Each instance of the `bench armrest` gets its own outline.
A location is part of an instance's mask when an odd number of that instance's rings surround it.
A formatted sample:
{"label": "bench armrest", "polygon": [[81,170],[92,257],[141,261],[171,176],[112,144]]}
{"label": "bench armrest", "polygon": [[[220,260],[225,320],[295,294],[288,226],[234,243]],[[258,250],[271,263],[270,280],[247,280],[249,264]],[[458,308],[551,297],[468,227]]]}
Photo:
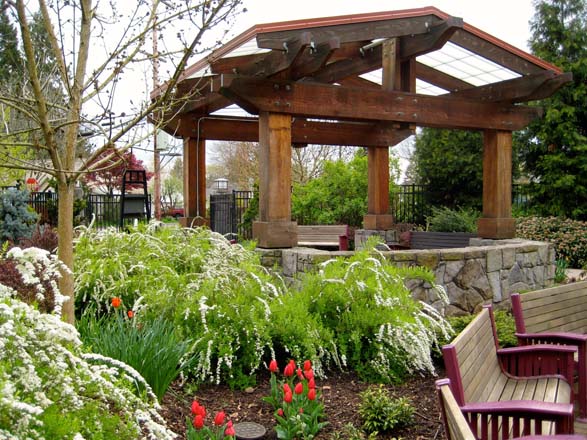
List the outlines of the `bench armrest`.
{"label": "bench armrest", "polygon": [[566,346],[547,344],[536,344],[517,347],[507,348],[497,350],[497,354],[500,360],[503,370],[507,373],[516,377],[525,377],[551,375],[562,375],[572,387],[573,383],[574,363],[574,356],[577,351],[577,347],[573,346]]}
{"label": "bench armrest", "polygon": [[542,333],[514,333],[521,345],[540,344],[563,344],[574,345],[587,344],[587,334],[582,334],[566,332],[546,332]]}
{"label": "bench armrest", "polygon": [[[519,401],[507,401],[476,403],[468,403],[461,407],[462,412],[473,430],[477,427],[485,425],[489,430],[494,429],[492,422],[496,423],[496,417],[501,421],[500,429],[513,432],[513,438],[530,434],[533,427],[537,433],[541,433],[542,422],[554,422],[556,434],[570,434],[574,433],[573,418],[573,404],[518,400]],[[474,432],[478,439],[484,437],[481,432]]]}

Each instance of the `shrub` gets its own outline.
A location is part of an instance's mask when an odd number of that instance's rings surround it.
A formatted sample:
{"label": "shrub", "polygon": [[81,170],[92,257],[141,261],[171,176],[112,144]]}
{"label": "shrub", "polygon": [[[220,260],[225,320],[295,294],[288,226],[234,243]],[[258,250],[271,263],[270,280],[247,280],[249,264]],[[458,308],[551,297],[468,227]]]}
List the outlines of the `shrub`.
{"label": "shrub", "polygon": [[58,236],[55,230],[49,224],[41,225],[37,224],[30,237],[26,238],[21,238],[19,242],[19,246],[24,248],[33,247],[39,248],[55,254],[58,244]]}
{"label": "shrub", "polygon": [[114,316],[107,316],[97,319],[93,316],[84,316],[78,321],[77,326],[81,339],[89,350],[119,360],[132,367],[139,373],[151,387],[158,399],[162,398],[171,383],[185,367],[189,366],[194,357],[184,358],[190,347],[190,341],[182,341],[174,334],[174,327],[172,323],[161,317],[139,323],[132,309],[123,315],[122,310],[115,310]]}
{"label": "shrub", "polygon": [[[165,427],[164,420],[154,411],[158,401],[139,374],[129,367],[117,361],[93,354],[84,354],[75,328],[61,321],[58,316],[41,313],[24,303],[14,298],[14,291],[0,284],[0,387],[2,394],[0,401],[0,438],[11,440],[23,439],[100,438],[105,440],[147,438],[171,439],[176,436]],[[146,392],[139,396],[135,383],[144,383]]]}
{"label": "shrub", "polygon": [[359,414],[362,420],[364,430],[368,433],[384,433],[411,423],[415,409],[410,403],[409,399],[401,397],[397,398],[392,397],[388,390],[381,386],[372,386],[360,393],[361,401],[359,408]]}
{"label": "shrub", "polygon": [[28,205],[28,191],[24,190],[10,189],[0,192],[0,241],[8,240],[15,243],[22,238],[27,238],[32,234],[33,228],[38,216]]}
{"label": "shrub", "polygon": [[558,217],[529,217],[517,219],[516,225],[516,235],[521,238],[532,240],[554,243],[557,259],[562,259],[567,263],[568,267],[577,268],[587,268],[587,222],[560,218]]}
{"label": "shrub", "polygon": [[330,440],[377,440],[377,432],[374,432],[367,435],[362,429],[355,427],[352,423],[348,423],[343,426],[341,431],[332,433],[330,436]]}
{"label": "shrub", "polygon": [[446,207],[438,208],[432,207],[432,215],[427,217],[427,230],[435,232],[466,232],[473,233],[477,231],[477,221],[480,215],[477,210],[460,208],[457,211]]}
{"label": "shrub", "polygon": [[[517,346],[517,339],[515,335],[515,322],[513,316],[508,311],[502,310],[493,311],[496,325],[496,330],[500,347],[504,348]],[[455,335],[457,335],[473,320],[476,314],[447,318],[454,331]],[[450,343],[449,339],[441,341],[442,345]]]}

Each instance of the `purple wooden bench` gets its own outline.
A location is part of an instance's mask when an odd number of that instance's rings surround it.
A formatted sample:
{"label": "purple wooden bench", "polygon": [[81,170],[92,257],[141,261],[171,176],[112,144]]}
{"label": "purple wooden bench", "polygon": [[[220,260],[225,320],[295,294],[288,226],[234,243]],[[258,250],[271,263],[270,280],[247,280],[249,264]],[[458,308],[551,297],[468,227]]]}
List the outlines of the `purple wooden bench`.
{"label": "purple wooden bench", "polygon": [[[485,306],[467,327],[449,344],[442,348],[446,371],[454,397],[475,436],[482,440],[509,439],[529,435],[573,434],[573,397],[572,388],[573,358],[576,348],[568,346],[540,345],[502,349],[498,347],[491,306]],[[555,372],[559,374],[543,374]]]}
{"label": "purple wooden bench", "polygon": [[578,387],[576,397],[579,409],[579,419],[587,422],[587,281],[574,283],[533,291],[522,294],[514,293],[511,298],[513,315],[515,319],[517,336],[520,345],[545,344],[570,345],[577,346],[578,350],[576,358],[576,375],[578,379]]}
{"label": "purple wooden bench", "polygon": [[[473,433],[451,391],[449,379],[442,379],[435,382],[439,400],[441,414],[445,429],[445,433],[448,440],[477,440]],[[579,435],[538,435],[536,436],[530,436],[518,437],[517,440],[587,440],[587,436]],[[493,412],[492,416],[509,416],[509,413],[506,411],[502,413]]]}

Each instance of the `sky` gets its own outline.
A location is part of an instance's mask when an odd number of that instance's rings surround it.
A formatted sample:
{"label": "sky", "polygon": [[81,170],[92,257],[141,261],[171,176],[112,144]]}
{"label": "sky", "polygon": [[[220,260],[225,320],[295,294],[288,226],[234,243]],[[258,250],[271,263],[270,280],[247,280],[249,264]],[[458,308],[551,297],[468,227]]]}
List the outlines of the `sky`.
{"label": "sky", "polygon": [[[474,26],[523,50],[529,51],[527,43],[530,33],[529,22],[535,13],[531,0],[494,0],[490,1],[468,0],[430,0],[424,1],[414,0],[244,0],[243,5],[248,11],[236,17],[230,32],[225,39],[226,42],[256,24],[321,17],[417,8],[429,6],[433,6],[450,15],[461,18],[467,23]],[[407,147],[395,149],[402,160],[402,169],[406,166]],[[214,157],[212,152],[207,158]]]}

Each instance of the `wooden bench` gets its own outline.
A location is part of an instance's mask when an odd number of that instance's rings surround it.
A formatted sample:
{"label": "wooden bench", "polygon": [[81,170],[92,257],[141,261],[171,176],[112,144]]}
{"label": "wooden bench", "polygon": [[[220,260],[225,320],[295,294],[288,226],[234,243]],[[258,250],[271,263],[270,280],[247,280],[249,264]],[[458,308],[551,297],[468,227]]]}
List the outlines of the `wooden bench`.
{"label": "wooden bench", "polygon": [[[439,403],[446,436],[448,440],[477,440],[473,433],[451,391],[449,379],[442,379],[435,382],[439,399]],[[527,436],[515,438],[518,440],[587,440],[587,436],[577,435],[537,435],[535,436]]]}
{"label": "wooden bench", "polygon": [[298,246],[316,247],[325,248],[336,248],[340,250],[348,250],[348,236],[349,234],[348,225],[298,225]]}
{"label": "wooden bench", "polygon": [[573,357],[576,347],[559,347],[552,345],[538,345],[499,349],[491,306],[486,306],[452,342],[442,348],[446,372],[455,398],[475,436],[481,440],[513,438],[528,435],[572,434],[574,429],[573,422],[573,398],[572,387]]}
{"label": "wooden bench", "polygon": [[578,350],[576,358],[576,374],[578,378],[577,399],[579,410],[579,418],[582,422],[587,419],[587,281],[583,281],[529,292],[521,294],[515,293],[511,296],[513,314],[515,319],[517,336],[520,345],[529,345],[539,343],[545,343],[577,346]]}

